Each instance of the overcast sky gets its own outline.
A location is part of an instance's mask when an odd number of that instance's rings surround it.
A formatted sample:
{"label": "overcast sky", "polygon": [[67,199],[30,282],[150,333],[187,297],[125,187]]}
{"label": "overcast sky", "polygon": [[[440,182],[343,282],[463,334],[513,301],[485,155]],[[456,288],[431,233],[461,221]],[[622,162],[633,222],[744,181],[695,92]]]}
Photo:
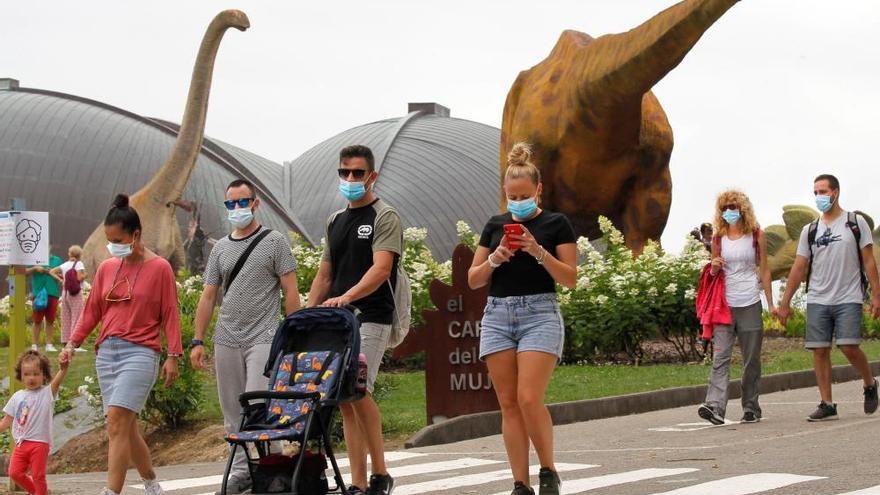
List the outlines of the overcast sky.
{"label": "overcast sky", "polygon": [[[409,101],[436,101],[451,108],[453,116],[499,126],[506,93],[518,73],[545,58],[563,29],[576,29],[595,36],[629,30],[675,2],[670,0],[490,1],[424,1],[292,2],[288,1],[190,2],[171,1],[3,2],[0,36],[0,77],[17,77],[23,86],[54,90],[97,99],[143,115],[180,122],[196,51],[207,24],[223,8],[239,8],[248,14],[252,27],[246,32],[229,31],[219,49],[205,133],[277,161],[291,160],[321,141],[352,126],[404,114]],[[762,224],[781,223],[781,205],[793,203],[812,204],[812,176],[829,171],[841,178],[843,207],[863,210],[880,218],[876,148],[880,131],[880,3],[876,0],[744,0],[713,25],[679,66],[654,88],[674,130],[675,142],[671,165],[674,186],[672,209],[663,240],[665,247],[678,250],[689,228],[711,217],[715,194],[727,187],[739,187],[752,197]]]}

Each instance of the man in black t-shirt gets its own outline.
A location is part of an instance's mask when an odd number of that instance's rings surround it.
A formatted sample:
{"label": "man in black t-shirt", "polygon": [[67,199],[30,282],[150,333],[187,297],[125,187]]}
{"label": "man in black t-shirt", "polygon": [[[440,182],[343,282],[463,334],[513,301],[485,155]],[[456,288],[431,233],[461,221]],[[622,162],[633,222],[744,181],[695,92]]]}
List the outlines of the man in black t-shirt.
{"label": "man in black t-shirt", "polygon": [[[390,495],[394,485],[385,465],[380,412],[372,396],[376,376],[390,336],[394,304],[391,288],[396,282],[396,268],[403,250],[402,224],[396,211],[374,195],[373,190],[378,175],[371,150],[365,146],[356,145],[344,148],[340,153],[339,191],[349,202],[348,207],[333,214],[328,220],[323,258],[310,290],[308,304],[338,307],[353,305],[361,311],[361,352],[367,356],[367,395],[361,400],[340,406],[343,416],[344,433],[353,481],[348,493],[355,495],[366,493],[370,495]],[[367,452],[372,460],[372,474],[367,485],[366,470]]]}

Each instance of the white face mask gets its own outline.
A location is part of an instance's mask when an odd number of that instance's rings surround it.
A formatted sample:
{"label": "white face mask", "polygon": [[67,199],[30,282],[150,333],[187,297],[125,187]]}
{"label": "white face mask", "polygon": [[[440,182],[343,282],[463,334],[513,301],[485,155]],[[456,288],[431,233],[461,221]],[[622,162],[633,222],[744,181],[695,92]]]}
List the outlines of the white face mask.
{"label": "white face mask", "polygon": [[235,229],[242,229],[250,225],[254,218],[252,208],[236,208],[236,209],[228,211],[228,220]]}
{"label": "white face mask", "polygon": [[119,259],[123,259],[131,254],[133,249],[133,243],[127,244],[120,244],[111,242],[107,244],[107,248],[111,255]]}

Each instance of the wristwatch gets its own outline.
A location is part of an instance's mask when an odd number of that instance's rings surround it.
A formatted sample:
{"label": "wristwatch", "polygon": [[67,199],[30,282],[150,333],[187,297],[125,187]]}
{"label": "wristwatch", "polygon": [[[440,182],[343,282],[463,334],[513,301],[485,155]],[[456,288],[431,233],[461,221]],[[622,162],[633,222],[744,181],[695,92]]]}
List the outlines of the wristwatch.
{"label": "wristwatch", "polygon": [[191,348],[198,346],[203,346],[204,344],[203,340],[194,338],[194,339],[191,340],[190,345]]}

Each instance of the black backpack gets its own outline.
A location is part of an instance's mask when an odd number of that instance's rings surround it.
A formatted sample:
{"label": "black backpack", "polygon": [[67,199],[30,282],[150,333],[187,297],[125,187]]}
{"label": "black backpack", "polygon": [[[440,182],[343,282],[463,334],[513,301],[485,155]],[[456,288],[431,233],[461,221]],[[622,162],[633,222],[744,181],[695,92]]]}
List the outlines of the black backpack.
{"label": "black backpack", "polygon": [[[868,281],[864,268],[862,251],[860,245],[861,233],[857,218],[856,212],[847,212],[847,220],[846,225],[852,233],[856,242],[856,248],[858,259],[861,283],[863,295],[867,295]],[[809,291],[813,260],[813,246],[815,242],[818,228],[819,218],[810,223],[808,231],[808,244],[810,251],[809,261],[807,271],[805,292]]]}

